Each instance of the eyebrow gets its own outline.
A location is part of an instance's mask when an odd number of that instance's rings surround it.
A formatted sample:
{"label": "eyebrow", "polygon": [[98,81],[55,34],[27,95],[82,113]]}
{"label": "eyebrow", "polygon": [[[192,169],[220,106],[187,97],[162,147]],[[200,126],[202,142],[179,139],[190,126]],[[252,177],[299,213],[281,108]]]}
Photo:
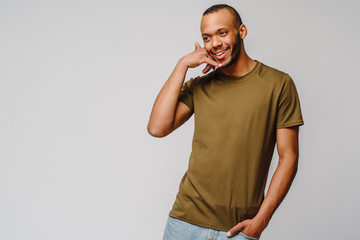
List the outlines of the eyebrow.
{"label": "eyebrow", "polygon": [[[229,29],[227,27],[223,27],[218,29],[217,29],[216,33],[221,31],[225,29]],[[203,33],[202,36],[206,36],[205,35],[207,36],[211,34]]]}

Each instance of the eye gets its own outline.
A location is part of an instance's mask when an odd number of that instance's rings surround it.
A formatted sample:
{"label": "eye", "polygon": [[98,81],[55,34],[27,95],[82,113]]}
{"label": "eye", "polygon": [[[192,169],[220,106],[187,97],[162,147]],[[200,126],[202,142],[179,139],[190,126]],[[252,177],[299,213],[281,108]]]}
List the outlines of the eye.
{"label": "eye", "polygon": [[203,37],[203,41],[208,41],[209,39],[209,37]]}
{"label": "eye", "polygon": [[221,30],[220,35],[225,35],[226,33],[226,31],[222,31]]}

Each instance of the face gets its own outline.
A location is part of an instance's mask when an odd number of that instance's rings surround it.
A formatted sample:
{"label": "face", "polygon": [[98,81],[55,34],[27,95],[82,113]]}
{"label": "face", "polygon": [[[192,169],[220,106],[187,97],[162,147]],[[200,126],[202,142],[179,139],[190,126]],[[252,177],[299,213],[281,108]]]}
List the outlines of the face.
{"label": "face", "polygon": [[234,20],[232,15],[228,9],[222,9],[218,11],[204,16],[203,17],[201,23],[201,30],[205,48],[212,56],[216,61],[222,64],[224,68],[231,66],[238,58],[240,54],[241,46],[241,39],[239,33],[239,31],[234,24]]}

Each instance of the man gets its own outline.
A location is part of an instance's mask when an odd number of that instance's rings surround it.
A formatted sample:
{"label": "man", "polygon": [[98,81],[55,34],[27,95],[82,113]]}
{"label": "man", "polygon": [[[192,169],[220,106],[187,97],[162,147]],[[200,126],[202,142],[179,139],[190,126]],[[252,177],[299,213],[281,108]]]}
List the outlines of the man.
{"label": "man", "polygon": [[[164,137],[179,127],[195,113],[195,127],[188,169],[181,181],[179,191],[165,227],[164,240],[225,239],[258,239],[268,224],[273,214],[282,201],[289,189],[297,170],[298,154],[298,127],[304,124],[296,88],[290,76],[249,57],[244,48],[244,39],[247,34],[247,29],[236,10],[229,6],[221,4],[212,6],[204,12],[201,22],[201,30],[204,43],[203,49],[196,43],[195,51],[181,58],[167,81],[156,98],[148,124],[148,130],[151,135],[157,137]],[[268,172],[276,142],[279,156],[279,162],[265,198],[264,193]],[[209,73],[200,77],[192,78],[183,84],[187,69],[196,67],[204,63],[207,64],[202,73]]]}

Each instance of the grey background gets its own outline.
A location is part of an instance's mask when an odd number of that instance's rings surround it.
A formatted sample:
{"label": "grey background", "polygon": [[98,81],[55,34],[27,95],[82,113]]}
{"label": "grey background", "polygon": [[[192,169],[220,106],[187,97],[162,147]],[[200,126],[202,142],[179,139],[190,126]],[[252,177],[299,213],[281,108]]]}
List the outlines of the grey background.
{"label": "grey background", "polygon": [[[62,239],[161,239],[167,217],[175,198],[180,180],[187,168],[193,131],[193,118],[166,138],[156,139],[147,134],[146,127],[154,100],[179,58],[193,50],[195,41],[202,43],[199,27],[202,12],[217,1],[50,1],[10,1],[0,0],[0,239]],[[299,170],[291,189],[262,235],[263,240],[293,239],[357,239],[360,195],[359,186],[360,109],[358,63],[360,35],[358,27],[359,19],[359,1],[248,1],[223,1],[234,6],[240,13],[249,30],[245,43],[246,52],[253,58],[290,74],[298,88],[305,124],[300,130],[300,147]],[[187,78],[201,74],[201,69],[188,70]],[[270,172],[271,177],[278,160],[275,153]]]}

